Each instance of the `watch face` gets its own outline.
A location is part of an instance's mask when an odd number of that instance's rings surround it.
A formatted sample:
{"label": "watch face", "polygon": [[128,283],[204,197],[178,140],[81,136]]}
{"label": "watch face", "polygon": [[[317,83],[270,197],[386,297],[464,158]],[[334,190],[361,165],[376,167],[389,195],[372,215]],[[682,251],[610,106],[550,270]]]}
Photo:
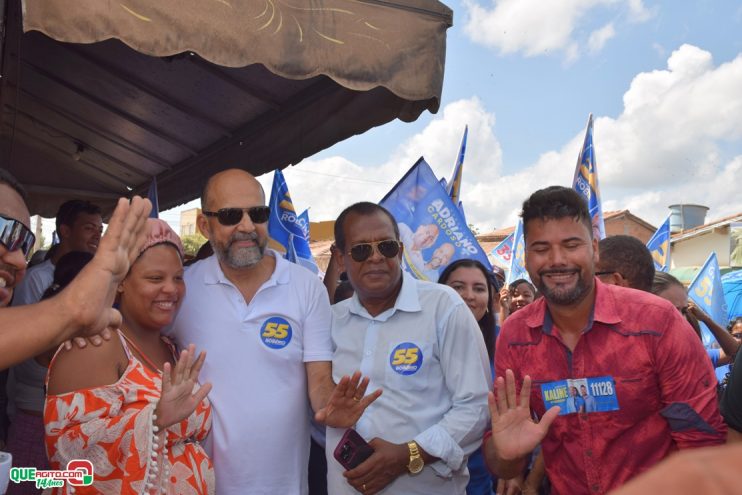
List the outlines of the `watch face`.
{"label": "watch face", "polygon": [[416,474],[420,472],[421,472],[424,466],[424,462],[421,457],[416,457],[418,458],[411,459],[408,468],[411,474]]}

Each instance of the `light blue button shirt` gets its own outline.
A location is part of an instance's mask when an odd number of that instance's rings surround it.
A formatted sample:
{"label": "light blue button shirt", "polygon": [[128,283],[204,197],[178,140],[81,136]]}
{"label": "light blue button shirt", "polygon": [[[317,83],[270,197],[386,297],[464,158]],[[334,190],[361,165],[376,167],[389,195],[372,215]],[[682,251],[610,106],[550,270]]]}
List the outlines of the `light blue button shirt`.
{"label": "light blue button shirt", "polygon": [[[405,273],[401,290],[394,306],[373,318],[359,302],[357,295],[333,306],[332,335],[334,349],[333,372],[335,381],[358,370],[370,378],[369,392],[381,387],[384,394],[365,411],[355,428],[368,441],[376,437],[398,444],[414,440],[428,453],[440,460],[425,467],[418,475],[403,474],[382,493],[407,494],[464,494],[468,478],[465,459],[481,444],[483,433],[489,421],[487,394],[492,384],[490,367],[484,342],[479,327],[470,310],[455,291],[448,286],[420,281]],[[327,428],[328,490],[330,494],[357,493],[342,477],[343,468],[333,457],[333,451],[345,430]]]}

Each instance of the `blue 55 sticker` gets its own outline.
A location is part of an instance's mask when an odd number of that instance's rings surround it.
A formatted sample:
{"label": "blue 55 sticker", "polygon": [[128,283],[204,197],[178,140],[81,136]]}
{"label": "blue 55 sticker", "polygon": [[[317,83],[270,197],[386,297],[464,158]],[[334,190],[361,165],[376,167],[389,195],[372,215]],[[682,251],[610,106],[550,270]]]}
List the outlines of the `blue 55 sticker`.
{"label": "blue 55 sticker", "polygon": [[268,347],[274,349],[281,349],[286,347],[292,339],[292,330],[291,326],[287,320],[281,317],[271,317],[264,322],[260,330],[260,337],[263,343]]}
{"label": "blue 55 sticker", "polygon": [[423,364],[423,353],[419,346],[410,342],[406,342],[398,345],[394,348],[390,356],[390,365],[395,372],[404,375],[411,375],[417,372]]}

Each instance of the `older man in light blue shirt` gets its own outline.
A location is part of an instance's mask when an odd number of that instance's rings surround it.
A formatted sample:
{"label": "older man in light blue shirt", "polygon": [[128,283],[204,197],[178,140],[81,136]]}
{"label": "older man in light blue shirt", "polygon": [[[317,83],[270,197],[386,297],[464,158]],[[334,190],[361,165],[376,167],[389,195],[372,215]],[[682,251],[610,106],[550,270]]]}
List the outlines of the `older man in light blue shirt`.
{"label": "older man in light blue shirt", "polygon": [[355,427],[374,449],[374,454],[356,468],[346,471],[331,455],[344,430],[327,428],[328,471],[328,493],[333,494],[372,493],[409,494],[464,494],[468,479],[466,459],[480,444],[488,419],[487,394],[491,387],[491,372],[483,339],[470,310],[456,293],[446,286],[419,281],[401,271],[402,246],[399,241],[399,232],[393,217],[379,205],[358,202],[340,215],[335,226],[338,262],[344,268],[355,291],[353,298],[333,306],[332,335],[334,349],[333,374],[338,377],[358,369],[371,379],[370,388],[383,388],[384,394],[367,409]]}

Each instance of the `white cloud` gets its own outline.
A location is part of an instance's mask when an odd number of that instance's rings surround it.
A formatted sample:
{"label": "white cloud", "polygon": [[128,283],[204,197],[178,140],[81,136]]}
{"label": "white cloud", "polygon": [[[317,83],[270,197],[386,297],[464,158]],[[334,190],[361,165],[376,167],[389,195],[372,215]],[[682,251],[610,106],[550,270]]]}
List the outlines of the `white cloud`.
{"label": "white cloud", "polygon": [[588,39],[588,51],[591,53],[596,53],[602,50],[607,41],[614,37],[616,33],[613,23],[609,23],[601,28],[592,32]]}
{"label": "white cloud", "polygon": [[[604,211],[626,209],[654,224],[659,224],[667,214],[667,205],[683,202],[710,206],[709,218],[717,218],[742,211],[742,197],[739,192],[742,174],[742,155],[725,157],[725,149],[739,149],[742,142],[742,54],[730,62],[715,66],[710,54],[694,46],[683,45],[670,55],[666,69],[637,74],[624,96],[624,110],[617,118],[596,116],[594,134]],[[584,135],[584,129],[577,128],[573,137],[559,149],[544,151],[534,163],[515,173],[503,173],[501,148],[495,132],[495,115],[486,110],[476,97],[451,103],[423,130],[397,147],[386,162],[374,167],[361,167],[340,157],[305,161],[284,171],[297,209],[311,205],[311,219],[316,220],[335,218],[344,207],[358,200],[378,201],[415,161],[420,155],[424,155],[438,176],[449,176],[454,163],[464,125],[468,123],[470,132],[462,188],[462,195],[468,220],[484,230],[514,225],[523,200],[534,190],[554,184],[570,186],[577,157]],[[318,174],[328,174],[352,178],[348,180]],[[264,185],[270,189],[270,177],[265,177]]]}
{"label": "white cloud", "polygon": [[620,12],[622,8],[628,10],[628,19],[633,22],[643,22],[651,18],[655,12],[646,8],[642,0],[491,0],[491,6],[484,6],[476,0],[463,0],[466,11],[465,32],[472,41],[494,49],[503,54],[521,53],[527,56],[545,55],[561,51],[569,62],[577,57],[580,44],[587,43],[591,51],[604,45],[606,41],[615,35],[615,27],[610,24],[591,34],[589,40],[576,39],[576,34],[591,18],[589,14],[599,7],[610,7]]}

